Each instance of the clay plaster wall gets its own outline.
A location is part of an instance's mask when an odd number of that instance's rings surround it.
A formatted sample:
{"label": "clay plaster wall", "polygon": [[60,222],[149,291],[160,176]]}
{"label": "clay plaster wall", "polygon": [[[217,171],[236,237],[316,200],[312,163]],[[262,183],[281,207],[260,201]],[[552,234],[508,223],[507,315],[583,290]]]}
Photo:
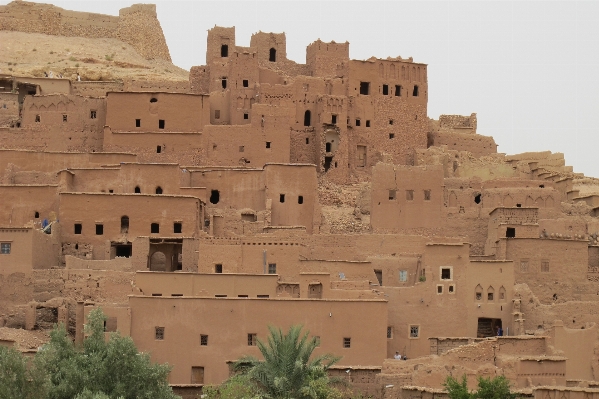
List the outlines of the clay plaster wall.
{"label": "clay plaster wall", "polygon": [[0,126],[5,127],[14,127],[20,116],[20,112],[18,98],[18,93],[0,93]]}
{"label": "clay plaster wall", "polygon": [[[57,186],[53,185],[4,185],[0,187],[0,197],[5,206],[0,207],[0,225],[20,227],[45,219],[54,220],[58,211]],[[37,211],[39,215],[37,219],[36,216]]]}

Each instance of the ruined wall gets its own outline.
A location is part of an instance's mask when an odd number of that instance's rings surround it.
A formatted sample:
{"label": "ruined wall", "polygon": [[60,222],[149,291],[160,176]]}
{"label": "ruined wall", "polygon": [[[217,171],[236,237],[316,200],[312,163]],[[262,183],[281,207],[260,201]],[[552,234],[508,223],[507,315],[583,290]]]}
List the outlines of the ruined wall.
{"label": "ruined wall", "polygon": [[59,36],[76,36],[92,38],[116,38],[131,45],[143,56],[148,59],[160,59],[171,62],[169,51],[161,28],[157,18],[155,5],[149,4],[138,4],[119,10],[119,17],[98,14],[70,11],[51,5],[20,1],[14,1],[0,8],[0,30],[18,31],[30,33],[40,33]]}
{"label": "ruined wall", "polygon": [[0,127],[15,127],[18,120],[19,120],[20,114],[18,98],[18,93],[0,93]]}

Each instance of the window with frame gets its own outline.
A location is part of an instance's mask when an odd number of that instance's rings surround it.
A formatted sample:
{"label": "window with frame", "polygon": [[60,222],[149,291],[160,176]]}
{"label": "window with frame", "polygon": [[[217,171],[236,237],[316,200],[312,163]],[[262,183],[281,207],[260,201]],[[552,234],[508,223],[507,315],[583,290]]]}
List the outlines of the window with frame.
{"label": "window with frame", "polygon": [[407,280],[407,270],[400,270],[399,273],[399,281],[402,282],[406,282]]}
{"label": "window with frame", "polygon": [[547,260],[542,260],[541,263],[541,272],[549,272],[549,261]]}
{"label": "window with frame", "polygon": [[450,280],[452,279],[451,272],[451,268],[441,268],[441,279],[444,280]]}
{"label": "window with frame", "polygon": [[248,333],[247,336],[247,340],[248,346],[256,346],[257,344],[257,334],[253,333]]}
{"label": "window with frame", "polygon": [[392,339],[393,337],[393,327],[391,326],[387,326],[387,339]]}
{"label": "window with frame", "polygon": [[406,190],[406,200],[408,201],[412,201],[414,197],[414,191],[412,190]]}
{"label": "window with frame", "polygon": [[201,336],[200,334],[200,345],[203,346],[207,346],[208,344],[208,335],[206,335],[202,334]]}
{"label": "window with frame", "polygon": [[96,119],[97,117],[97,111],[95,110],[90,110],[90,119]]}
{"label": "window with frame", "polygon": [[415,325],[412,325],[408,328],[410,328],[410,338],[419,338],[419,326]]}
{"label": "window with frame", "polygon": [[0,254],[10,254],[11,252],[11,243],[0,243]]}
{"label": "window with frame", "polygon": [[351,338],[349,337],[344,337],[343,340],[343,348],[351,348]]}
{"label": "window with frame", "polygon": [[268,266],[268,274],[276,274],[277,272],[276,267],[276,263],[269,263]]}
{"label": "window with frame", "polygon": [[431,190],[424,190],[424,200],[426,201],[430,201],[431,199]]}
{"label": "window with frame", "polygon": [[529,262],[526,258],[526,260],[521,260],[520,263],[520,272],[528,272],[529,270]]}
{"label": "window with frame", "polygon": [[164,340],[165,327],[155,327],[155,339],[158,340]]}

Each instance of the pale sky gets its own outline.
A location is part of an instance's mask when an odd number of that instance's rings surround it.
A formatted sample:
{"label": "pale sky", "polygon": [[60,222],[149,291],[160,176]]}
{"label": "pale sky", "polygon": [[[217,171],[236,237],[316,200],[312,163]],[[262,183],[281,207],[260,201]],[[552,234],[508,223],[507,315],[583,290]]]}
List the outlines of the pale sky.
{"label": "pale sky", "polygon": [[[413,57],[414,61],[428,64],[429,93],[428,116],[436,119],[441,114],[478,114],[478,134],[494,136],[499,152],[512,153],[548,150],[565,154],[567,164],[574,166],[574,171],[599,177],[599,160],[597,156],[599,103],[599,2],[593,1],[324,1],[199,1],[155,0],[158,14],[174,64],[186,69],[205,63],[206,31],[214,26],[236,26],[237,45],[248,46],[251,34],[258,31],[287,33],[287,58],[305,64],[305,46],[319,38],[324,41],[350,42],[350,59],[394,56]],[[120,8],[136,3],[132,1],[67,0],[63,1],[44,1],[67,9],[117,15]]]}

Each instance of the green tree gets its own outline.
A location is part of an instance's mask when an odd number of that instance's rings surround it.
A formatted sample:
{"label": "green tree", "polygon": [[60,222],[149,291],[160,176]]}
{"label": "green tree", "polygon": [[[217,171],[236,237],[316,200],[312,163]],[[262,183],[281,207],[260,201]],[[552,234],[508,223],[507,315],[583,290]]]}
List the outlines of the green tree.
{"label": "green tree", "polygon": [[258,341],[257,346],[265,360],[259,360],[251,356],[243,357],[235,363],[234,368],[255,383],[262,393],[261,397],[276,399],[292,398],[297,399],[323,399],[340,397],[340,392],[332,386],[333,381],[328,378],[327,370],[341,359],[330,354],[319,355],[311,359],[313,353],[318,344],[317,338],[308,338],[309,332],[301,334],[302,326],[292,326],[285,335],[282,330],[269,326],[268,343]]}
{"label": "green tree", "polygon": [[261,391],[257,385],[244,374],[239,374],[233,376],[219,386],[205,386],[203,390],[203,395],[205,395],[205,399],[245,399],[260,398]]}
{"label": "green tree", "polygon": [[449,376],[443,384],[447,391],[450,399],[516,399],[517,395],[513,393],[511,393],[509,380],[504,376],[499,376],[492,379],[488,378],[478,377],[478,384],[476,392],[469,392],[467,385],[467,379],[466,375],[463,375],[461,381]]}
{"label": "green tree", "polygon": [[85,327],[86,336],[82,348],[77,348],[69,338],[63,324],[58,326],[51,332],[50,342],[39,352],[36,360],[49,376],[50,381],[48,399],[70,399],[75,398],[86,399],[90,398],[99,399],[107,398],[112,399],[133,399],[142,398],[171,399],[178,398],[172,391],[168,384],[167,379],[170,369],[169,365],[152,364],[149,354],[138,352],[131,338],[113,332],[107,342],[104,335],[104,322],[107,318],[100,309],[95,309],[88,315],[88,323]]}
{"label": "green tree", "polygon": [[443,385],[447,391],[450,399],[471,399],[475,397],[470,393],[467,387],[467,378],[465,374],[462,377],[461,382],[449,375]]}
{"label": "green tree", "polygon": [[0,346],[0,399],[11,399],[15,398],[28,399],[42,399],[46,397],[45,373],[37,367],[35,363],[29,364],[26,358],[16,349]]}

